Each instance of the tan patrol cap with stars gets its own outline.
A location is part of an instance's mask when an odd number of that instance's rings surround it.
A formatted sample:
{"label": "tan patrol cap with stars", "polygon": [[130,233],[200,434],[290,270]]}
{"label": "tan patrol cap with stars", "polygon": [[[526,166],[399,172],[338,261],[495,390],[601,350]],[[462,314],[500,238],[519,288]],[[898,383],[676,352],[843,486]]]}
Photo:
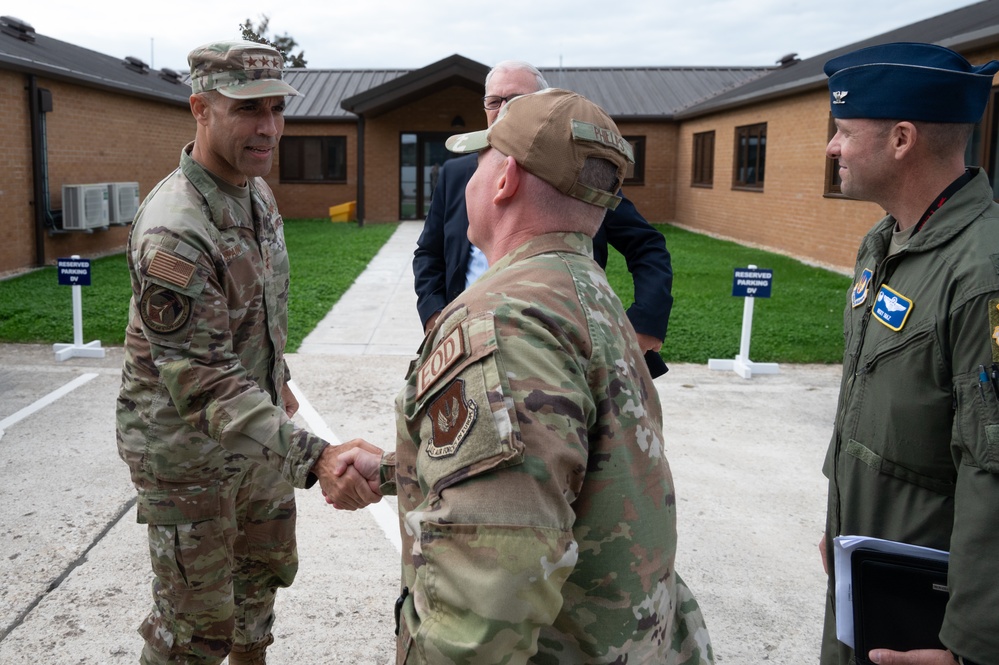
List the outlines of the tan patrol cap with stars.
{"label": "tan patrol cap with stars", "polygon": [[267,45],[249,41],[221,41],[202,45],[192,50],[187,57],[190,67],[192,92],[197,93],[215,90],[228,97],[238,99],[248,99],[283,96],[300,96],[299,92],[282,80],[283,56],[277,49]]}

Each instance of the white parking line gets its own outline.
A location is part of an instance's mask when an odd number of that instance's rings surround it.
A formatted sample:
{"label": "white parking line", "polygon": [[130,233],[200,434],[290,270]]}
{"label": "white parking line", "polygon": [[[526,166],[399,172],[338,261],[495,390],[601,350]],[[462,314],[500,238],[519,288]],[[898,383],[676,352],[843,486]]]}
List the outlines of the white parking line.
{"label": "white parking line", "polygon": [[85,373],[58,389],[49,393],[28,406],[23,408],[4,419],[0,421],[0,438],[2,438],[4,430],[15,424],[59,399],[79,387],[85,384],[98,376],[98,373]]}
{"label": "white parking line", "polygon": [[[292,379],[288,384],[299,402],[299,413],[314,433],[332,444],[339,445],[341,441],[318,413]],[[367,509],[382,530],[388,540],[393,544],[397,551],[401,553],[401,539],[399,528],[398,516],[385,500],[370,504]]]}

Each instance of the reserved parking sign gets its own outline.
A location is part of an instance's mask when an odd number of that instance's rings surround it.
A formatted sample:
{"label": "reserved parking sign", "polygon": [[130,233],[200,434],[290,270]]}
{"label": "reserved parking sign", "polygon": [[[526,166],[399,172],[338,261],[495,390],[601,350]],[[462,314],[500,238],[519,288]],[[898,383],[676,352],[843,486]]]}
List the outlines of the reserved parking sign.
{"label": "reserved parking sign", "polygon": [[772,269],[748,268],[735,268],[734,273],[732,295],[738,297],[770,298],[773,275]]}
{"label": "reserved parking sign", "polygon": [[91,283],[91,271],[89,259],[72,258],[57,258],[58,285],[81,286],[89,286]]}

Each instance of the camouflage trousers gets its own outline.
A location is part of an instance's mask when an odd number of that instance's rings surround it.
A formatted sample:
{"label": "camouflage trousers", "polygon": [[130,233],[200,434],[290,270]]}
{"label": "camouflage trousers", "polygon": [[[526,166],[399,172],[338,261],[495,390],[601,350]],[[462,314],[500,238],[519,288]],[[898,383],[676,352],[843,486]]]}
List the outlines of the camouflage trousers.
{"label": "camouflage trousers", "polygon": [[202,484],[162,484],[146,489],[140,488],[137,508],[139,523],[148,523],[148,537],[153,574],[153,609],[138,630],[146,642],[140,662],[146,665],[166,663],[219,664],[236,644],[242,646],[264,645],[272,641],[273,607],[277,589],[291,585],[297,570],[295,530],[296,511],[293,487],[271,469],[245,463],[236,473],[223,479]]}

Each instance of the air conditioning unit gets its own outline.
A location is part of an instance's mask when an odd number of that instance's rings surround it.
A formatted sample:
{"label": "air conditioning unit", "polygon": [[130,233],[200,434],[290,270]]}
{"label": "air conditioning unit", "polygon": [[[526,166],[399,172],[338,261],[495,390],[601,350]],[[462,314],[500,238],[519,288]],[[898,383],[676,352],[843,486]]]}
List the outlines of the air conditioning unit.
{"label": "air conditioning unit", "polygon": [[108,186],[105,182],[98,184],[62,185],[62,203],[63,209],[62,226],[64,230],[86,230],[109,226]]}
{"label": "air conditioning unit", "polygon": [[139,186],[137,182],[118,182],[116,183],[107,183],[109,215],[109,223],[113,225],[124,225],[133,221],[140,204],[139,191]]}

